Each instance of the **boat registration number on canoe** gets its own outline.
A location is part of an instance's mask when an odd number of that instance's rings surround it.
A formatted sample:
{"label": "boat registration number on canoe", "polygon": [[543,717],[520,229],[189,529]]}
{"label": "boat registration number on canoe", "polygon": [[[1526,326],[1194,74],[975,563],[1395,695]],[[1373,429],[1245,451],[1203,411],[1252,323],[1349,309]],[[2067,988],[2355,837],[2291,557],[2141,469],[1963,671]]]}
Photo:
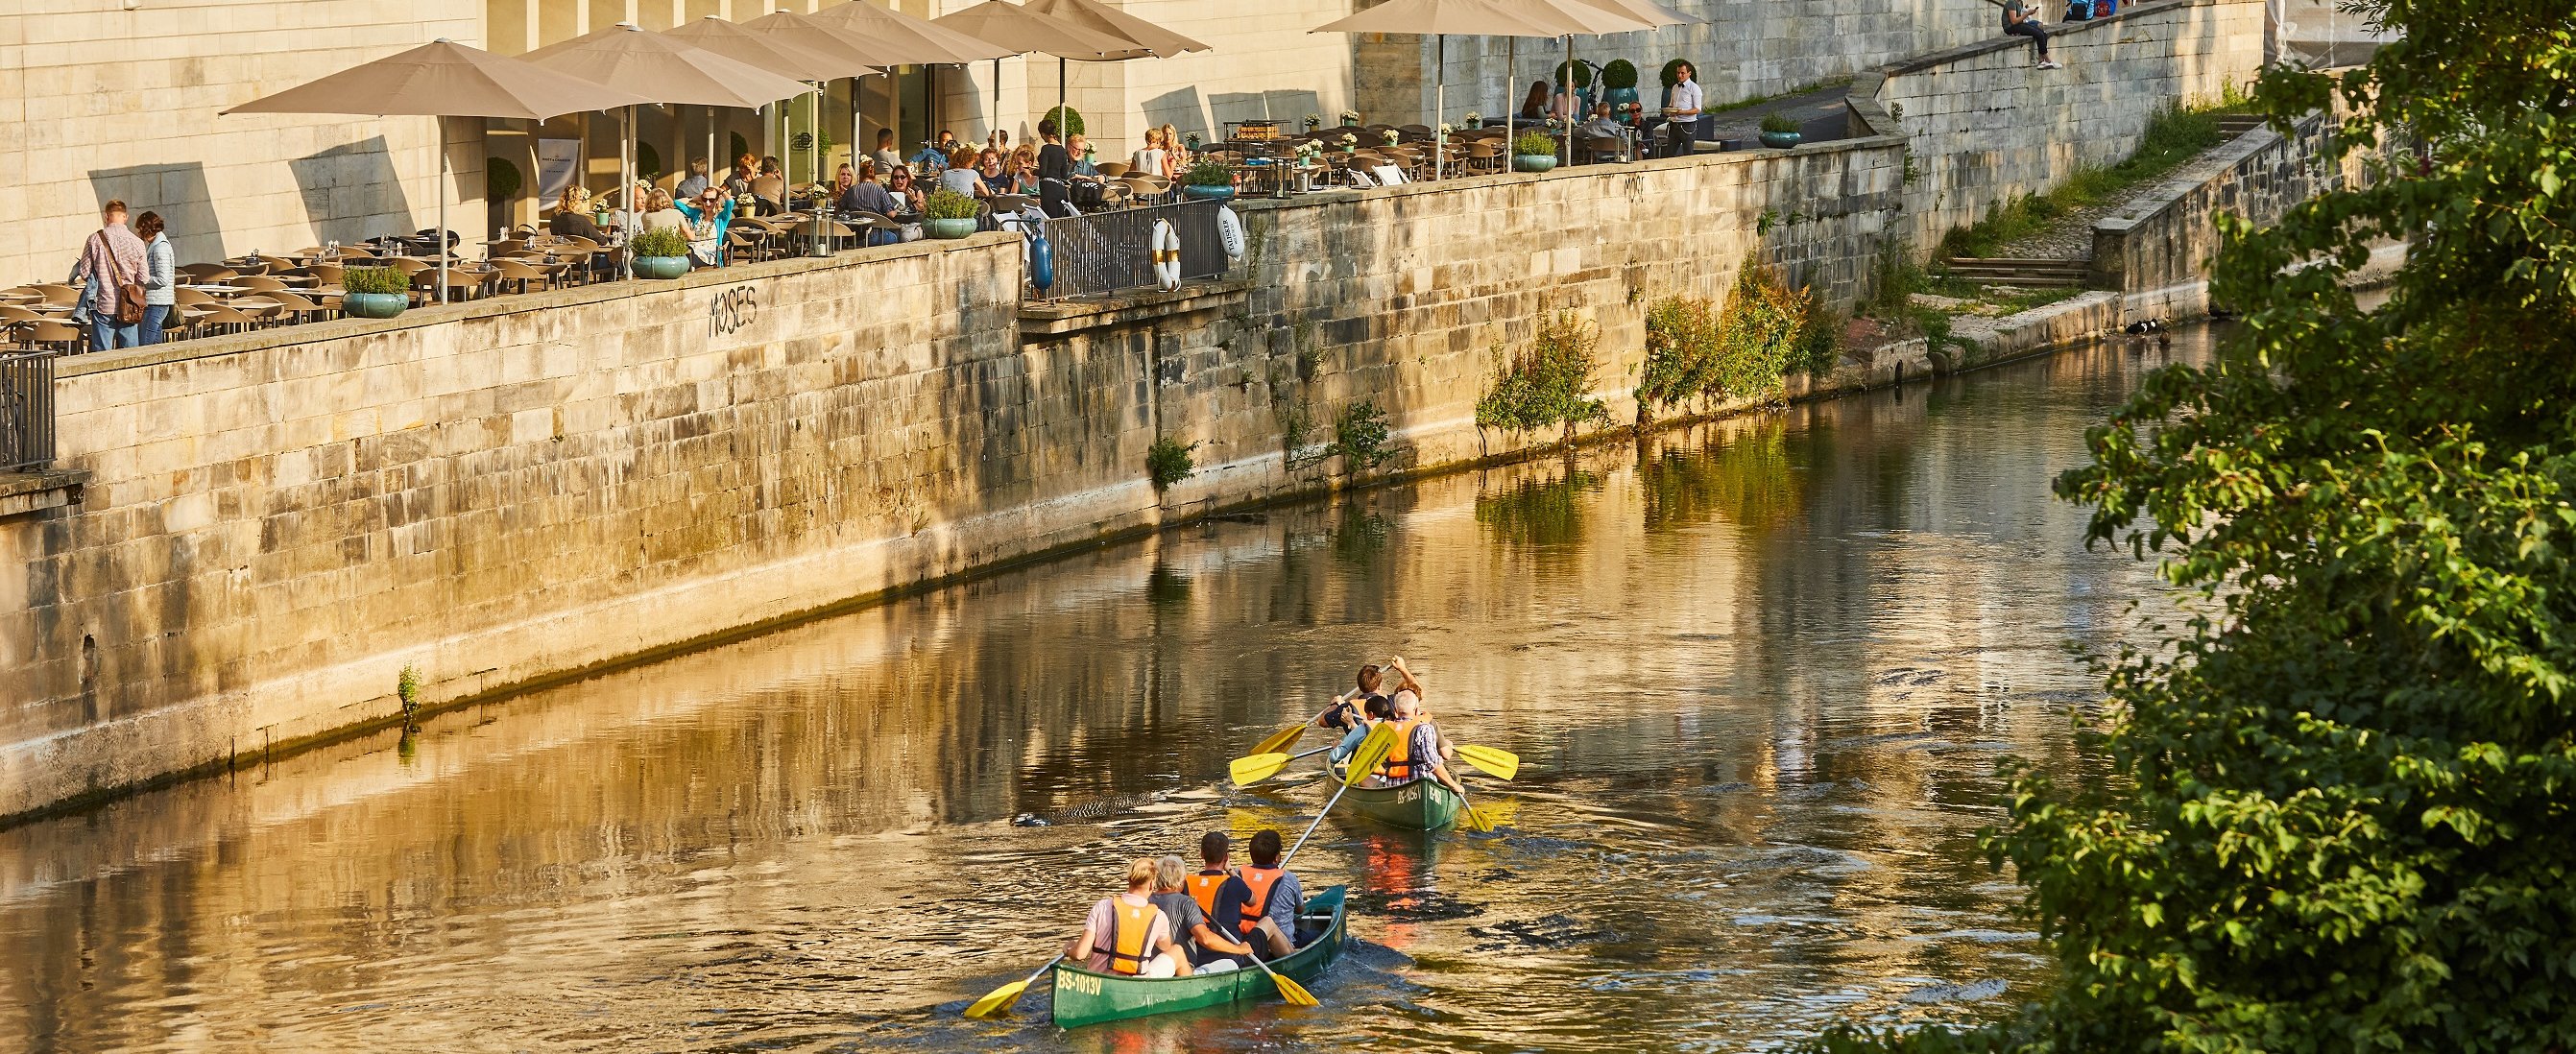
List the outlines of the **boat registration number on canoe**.
{"label": "boat registration number on canoe", "polygon": [[1422,796],[1422,791],[1418,783],[1407,786],[1399,791],[1395,799],[1396,803],[1412,803],[1420,800]]}
{"label": "boat registration number on canoe", "polygon": [[1102,979],[1096,976],[1084,974],[1061,975],[1060,982],[1062,986],[1080,994],[1096,996],[1102,992]]}

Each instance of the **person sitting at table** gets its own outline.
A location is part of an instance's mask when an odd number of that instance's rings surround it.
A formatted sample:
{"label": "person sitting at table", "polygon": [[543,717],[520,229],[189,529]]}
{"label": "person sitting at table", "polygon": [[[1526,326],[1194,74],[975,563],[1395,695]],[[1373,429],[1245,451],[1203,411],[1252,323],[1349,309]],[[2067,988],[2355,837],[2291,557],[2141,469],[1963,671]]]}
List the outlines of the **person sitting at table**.
{"label": "person sitting at table", "polygon": [[702,192],[694,204],[686,201],[676,202],[674,206],[687,220],[685,231],[689,239],[691,259],[700,266],[725,266],[727,237],[734,210],[734,199],[719,188],[710,188]]}
{"label": "person sitting at table", "polygon": [[1533,82],[1522,106],[1516,116],[1518,120],[1526,122],[1537,122],[1545,119],[1550,102],[1547,82],[1543,80]]}
{"label": "person sitting at table", "polygon": [[[735,197],[751,194],[752,183],[758,178],[758,159],[756,155],[746,152],[737,157],[724,183],[725,189]],[[682,200],[694,200],[697,195],[691,195]]]}
{"label": "person sitting at table", "polygon": [[616,207],[610,210],[611,228],[622,231],[626,237],[631,237],[643,229],[641,222],[643,211],[649,211],[651,197],[658,190],[647,181],[639,179],[620,196]]}
{"label": "person sitting at table", "polygon": [[838,164],[832,185],[829,191],[830,200],[837,202],[851,192],[860,180],[859,176],[848,162]]}
{"label": "person sitting at table", "polygon": [[784,212],[787,185],[783,175],[783,168],[778,158],[772,157],[761,160],[760,174],[751,181],[751,192],[756,199],[762,216]]}
{"label": "person sitting at table", "polygon": [[555,212],[548,222],[550,233],[562,237],[579,237],[603,244],[609,240],[591,217],[591,196],[588,190],[576,184],[568,187],[562,192]]}
{"label": "person sitting at table", "polygon": [[688,162],[688,176],[679,182],[672,192],[675,197],[682,200],[693,199],[711,185],[710,173],[710,160],[704,157],[693,157]]}
{"label": "person sitting at table", "polygon": [[1072,162],[1071,169],[1073,175],[1080,177],[1095,177],[1099,175],[1093,155],[1093,150],[1084,135],[1076,134],[1067,138],[1066,149]]}
{"label": "person sitting at table", "polygon": [[1592,107],[1591,118],[1575,129],[1577,135],[1617,138],[1623,134],[1625,128],[1612,115],[1612,106],[1604,101]]}
{"label": "person sitting at table", "polygon": [[932,174],[949,169],[951,156],[960,145],[953,132],[943,128],[932,145],[927,146],[912,159],[912,163],[923,167]]}
{"label": "person sitting at table", "polygon": [[1144,133],[1144,147],[1131,155],[1130,169],[1132,173],[1161,176],[1165,151],[1161,129],[1149,126]]}
{"label": "person sitting at table", "polygon": [[1162,167],[1154,173],[1169,181],[1177,183],[1181,173],[1189,161],[1189,150],[1173,125],[1167,123],[1159,127],[1165,152],[1162,161]]}
{"label": "person sitting at table", "polygon": [[902,166],[903,162],[897,148],[897,141],[895,133],[891,128],[881,128],[877,134],[875,150],[869,156],[868,160],[873,160],[880,170],[889,172],[893,169]]}
{"label": "person sitting at table", "polygon": [[[889,217],[900,209],[897,199],[876,180],[875,167],[873,160],[863,160],[856,173],[854,184],[845,189],[836,200],[836,208],[846,215],[861,211]],[[867,244],[886,244],[885,231],[871,231]],[[898,167],[896,171],[908,174],[908,170]]]}
{"label": "person sitting at table", "polygon": [[988,148],[980,153],[973,171],[979,182],[978,196],[988,198],[997,194],[1008,193],[1009,177],[1004,173],[1002,156],[996,151]]}
{"label": "person sitting at table", "polygon": [[[647,199],[647,212],[643,215],[642,229],[647,230],[676,229],[686,233],[689,225],[688,217],[675,207],[675,198],[673,194],[657,188],[651,191]],[[699,190],[704,193],[706,187]]]}
{"label": "person sitting at table", "polygon": [[887,191],[896,206],[886,215],[918,214],[926,205],[926,194],[917,183],[910,167],[897,167],[892,173]]}
{"label": "person sitting at table", "polygon": [[947,156],[947,162],[938,179],[942,187],[973,197],[983,197],[983,191],[980,178],[974,167],[974,154],[962,143],[957,143]]}
{"label": "person sitting at table", "polygon": [[1037,151],[1025,144],[1011,151],[1008,180],[1009,193],[1033,197],[1039,196],[1041,190],[1037,170]]}

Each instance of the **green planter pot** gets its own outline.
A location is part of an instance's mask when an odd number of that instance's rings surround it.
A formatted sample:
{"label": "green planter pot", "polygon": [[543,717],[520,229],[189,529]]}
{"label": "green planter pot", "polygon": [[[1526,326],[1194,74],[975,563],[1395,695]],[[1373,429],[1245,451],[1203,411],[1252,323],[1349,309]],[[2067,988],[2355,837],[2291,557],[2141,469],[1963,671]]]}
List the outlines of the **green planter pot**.
{"label": "green planter pot", "polygon": [[1550,171],[1556,166],[1558,159],[1553,155],[1536,155],[1516,154],[1513,158],[1513,169],[1518,172],[1539,173]]}
{"label": "green planter pot", "polygon": [[409,302],[408,295],[400,293],[349,293],[343,295],[341,305],[344,314],[353,317],[381,320],[394,318],[405,312]]}
{"label": "green planter pot", "polygon": [[633,265],[637,277],[655,279],[677,279],[691,270],[691,260],[685,256],[642,256],[635,259]]}
{"label": "green planter pot", "polygon": [[1763,131],[1758,134],[1759,141],[1766,147],[1777,149],[1787,149],[1797,147],[1803,138],[1800,132],[1783,132]]}
{"label": "green planter pot", "polygon": [[1196,199],[1228,200],[1236,197],[1236,189],[1231,186],[1218,186],[1184,185],[1183,191],[1186,196]]}
{"label": "green planter pot", "polygon": [[925,233],[930,238],[946,240],[966,239],[975,233],[979,222],[972,217],[959,219],[930,218],[925,220],[923,224]]}

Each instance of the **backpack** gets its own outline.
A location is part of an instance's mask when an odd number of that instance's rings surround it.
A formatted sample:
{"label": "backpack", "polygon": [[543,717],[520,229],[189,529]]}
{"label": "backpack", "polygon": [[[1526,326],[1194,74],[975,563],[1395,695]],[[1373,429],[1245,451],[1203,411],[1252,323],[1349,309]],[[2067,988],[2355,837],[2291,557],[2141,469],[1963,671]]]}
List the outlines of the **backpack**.
{"label": "backpack", "polygon": [[2093,16],[2091,0],[2070,0],[2063,21],[2089,21]]}

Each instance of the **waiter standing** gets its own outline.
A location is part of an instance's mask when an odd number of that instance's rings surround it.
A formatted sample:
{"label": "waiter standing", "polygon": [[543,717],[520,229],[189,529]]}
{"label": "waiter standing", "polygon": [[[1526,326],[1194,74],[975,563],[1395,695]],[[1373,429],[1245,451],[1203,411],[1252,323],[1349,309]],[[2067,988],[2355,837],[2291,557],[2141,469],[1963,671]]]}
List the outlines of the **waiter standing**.
{"label": "waiter standing", "polygon": [[1670,93],[1662,113],[1668,124],[1671,156],[1688,156],[1692,151],[1692,140],[1703,105],[1702,89],[1695,81],[1695,66],[1683,61],[1675,70],[1677,80]]}

